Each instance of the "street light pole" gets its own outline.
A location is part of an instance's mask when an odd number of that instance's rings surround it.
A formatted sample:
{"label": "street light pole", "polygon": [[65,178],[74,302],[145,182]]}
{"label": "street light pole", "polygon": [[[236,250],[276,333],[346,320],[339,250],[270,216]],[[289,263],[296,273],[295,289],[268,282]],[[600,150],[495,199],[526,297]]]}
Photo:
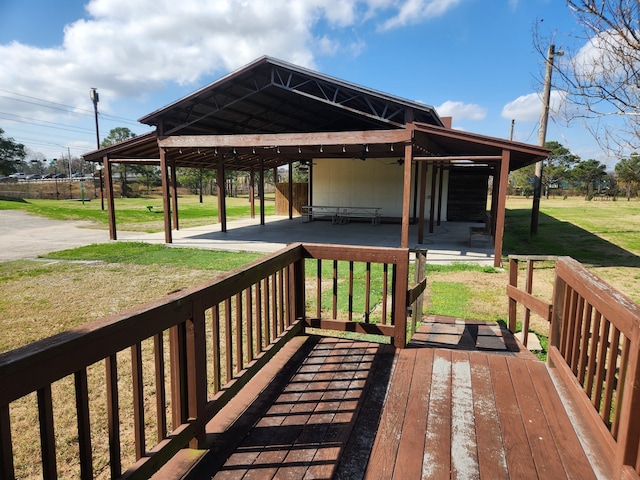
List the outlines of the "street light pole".
{"label": "street light pole", "polygon": [[[542,103],[542,109],[538,141],[538,146],[544,146],[546,139],[547,126],[550,106],[550,100],[551,82],[554,60],[554,56],[562,56],[563,52],[559,51],[555,52],[555,45],[551,44],[549,47],[546,62],[546,69],[543,94]],[[538,231],[538,226],[539,212],[542,184],[543,161],[541,160],[535,164],[535,179],[530,231],[530,235],[536,235]]]}
{"label": "street light pole", "polygon": [[[93,103],[94,107],[95,126],[96,132],[96,141],[97,149],[100,149],[100,143],[99,130],[97,105],[99,101],[99,95],[96,88],[92,87],[90,90],[89,95]],[[101,209],[104,210],[104,193],[102,172],[102,168],[99,169],[100,193],[101,205]]]}

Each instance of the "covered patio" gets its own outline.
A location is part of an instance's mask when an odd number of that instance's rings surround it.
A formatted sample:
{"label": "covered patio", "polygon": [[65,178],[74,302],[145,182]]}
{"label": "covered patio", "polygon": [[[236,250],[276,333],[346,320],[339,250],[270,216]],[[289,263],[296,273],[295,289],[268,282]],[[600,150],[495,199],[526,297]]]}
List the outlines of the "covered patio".
{"label": "covered patio", "polygon": [[[505,202],[509,172],[543,159],[548,155],[549,149],[451,129],[451,119],[441,119],[432,107],[362,87],[268,57],[264,57],[174,103],[142,118],[140,122],[156,127],[153,132],[86,154],[85,160],[103,163],[109,209],[111,239],[117,238],[113,190],[112,167],[114,163],[156,164],[160,166],[164,201],[164,243],[173,243],[173,231],[179,229],[179,213],[176,168],[198,168],[215,169],[217,178],[224,178],[227,171],[249,172],[250,180],[250,199],[261,198],[260,223],[265,224],[264,201],[264,171],[287,165],[291,187],[293,163],[304,161],[309,165],[309,196],[307,205],[313,206],[325,187],[314,183],[313,163],[328,159],[344,162],[376,160],[386,160],[402,167],[402,176],[396,190],[385,192],[385,201],[398,205],[400,227],[399,246],[409,247],[409,224],[416,223],[415,244],[424,243],[425,231],[432,233],[441,222],[453,195],[447,187],[451,171],[478,173],[486,196],[477,203],[483,211],[491,204],[485,227],[493,238],[495,266],[501,262]],[[224,184],[219,182],[217,196],[221,232],[227,232]],[[493,177],[490,201],[486,198],[488,189],[486,180]],[[339,163],[334,177],[341,175]],[[290,201],[289,218],[294,218]],[[355,186],[352,182],[344,187],[348,190]],[[457,197],[465,201],[465,191]]]}

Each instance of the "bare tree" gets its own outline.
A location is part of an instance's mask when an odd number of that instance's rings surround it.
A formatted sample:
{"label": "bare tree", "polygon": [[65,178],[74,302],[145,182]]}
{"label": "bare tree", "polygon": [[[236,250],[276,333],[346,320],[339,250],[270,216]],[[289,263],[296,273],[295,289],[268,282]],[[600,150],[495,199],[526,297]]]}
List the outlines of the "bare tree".
{"label": "bare tree", "polygon": [[[621,155],[625,152],[640,150],[640,30],[640,2],[636,0],[567,0],[567,5],[574,13],[581,32],[571,34],[567,41],[577,47],[571,52],[571,45],[561,45],[565,55],[562,60],[556,63],[555,87],[563,92],[567,101],[566,114],[570,120],[582,118],[588,120],[585,124],[604,149],[613,155]],[[547,48],[537,31],[535,37],[538,49],[543,56]]]}

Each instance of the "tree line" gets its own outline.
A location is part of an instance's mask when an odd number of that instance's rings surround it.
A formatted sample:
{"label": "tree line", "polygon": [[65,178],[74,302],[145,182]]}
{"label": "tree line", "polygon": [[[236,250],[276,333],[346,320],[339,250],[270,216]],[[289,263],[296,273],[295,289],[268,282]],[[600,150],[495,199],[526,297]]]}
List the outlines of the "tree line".
{"label": "tree line", "polygon": [[[620,159],[616,164],[613,171],[607,171],[607,166],[595,159],[583,160],[557,141],[548,141],[545,146],[552,149],[550,155],[544,162],[542,177],[543,194],[547,198],[555,192],[564,196],[576,192],[584,195],[585,199],[591,199],[595,195],[604,195],[615,198],[623,194],[628,200],[638,195],[638,187],[640,180],[640,154],[634,152],[628,157]],[[526,196],[532,195],[535,176],[535,165],[531,165],[511,173],[510,185],[514,193]]]}

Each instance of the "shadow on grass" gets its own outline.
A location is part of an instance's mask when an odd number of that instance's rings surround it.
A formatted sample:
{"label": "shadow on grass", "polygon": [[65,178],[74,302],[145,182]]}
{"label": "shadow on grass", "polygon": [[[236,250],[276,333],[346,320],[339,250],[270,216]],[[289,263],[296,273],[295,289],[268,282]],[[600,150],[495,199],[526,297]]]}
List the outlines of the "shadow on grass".
{"label": "shadow on grass", "polygon": [[602,238],[569,222],[561,221],[543,213],[539,213],[538,233],[534,236],[530,235],[530,225],[531,213],[530,209],[509,209],[506,213],[506,220],[503,255],[517,254],[522,255],[547,255],[570,256],[581,263],[604,267],[640,267],[640,256]]}
{"label": "shadow on grass", "polygon": [[20,198],[8,197],[0,195],[0,200],[4,201],[20,203],[30,203],[25,200],[26,199]]}

